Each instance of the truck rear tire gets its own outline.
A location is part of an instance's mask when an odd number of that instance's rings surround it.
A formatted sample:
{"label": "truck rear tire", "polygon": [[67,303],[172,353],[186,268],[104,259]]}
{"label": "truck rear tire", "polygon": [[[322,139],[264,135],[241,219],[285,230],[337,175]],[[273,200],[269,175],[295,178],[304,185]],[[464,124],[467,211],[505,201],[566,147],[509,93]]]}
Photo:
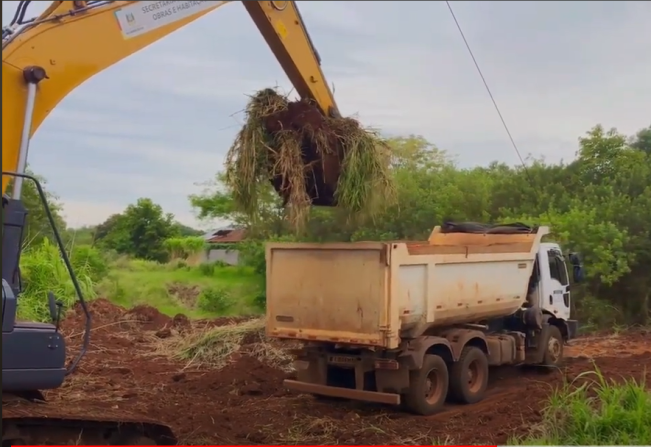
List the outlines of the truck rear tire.
{"label": "truck rear tire", "polygon": [[561,363],[563,359],[563,352],[564,342],[562,334],[560,330],[557,326],[550,325],[547,339],[544,346],[545,350],[541,366],[550,367],[558,367]]}
{"label": "truck rear tire", "polygon": [[423,364],[420,369],[410,371],[410,382],[409,391],[403,397],[405,408],[411,412],[421,415],[430,415],[435,413],[441,409],[444,405],[448,391],[449,381],[448,371],[446,362],[440,356],[428,354],[424,356]]}
{"label": "truck rear tire", "polygon": [[473,346],[466,346],[463,350],[458,361],[453,363],[450,368],[450,379],[449,400],[463,404],[475,404],[483,399],[488,385],[489,369],[488,359],[486,355],[480,348]]}

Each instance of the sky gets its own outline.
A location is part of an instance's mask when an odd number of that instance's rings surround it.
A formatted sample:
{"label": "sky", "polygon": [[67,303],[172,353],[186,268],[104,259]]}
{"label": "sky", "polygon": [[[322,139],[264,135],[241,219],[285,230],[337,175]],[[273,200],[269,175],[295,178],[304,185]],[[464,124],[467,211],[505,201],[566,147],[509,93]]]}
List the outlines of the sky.
{"label": "sky", "polygon": [[[47,188],[61,198],[69,227],[97,224],[141,197],[150,197],[183,223],[204,229],[215,223],[198,222],[187,198],[223,168],[224,156],[239,129],[248,94],[275,84],[289,92],[291,86],[242,5],[233,1],[92,78],[68,96],[39,128],[30,145],[30,168],[47,179]],[[597,123],[631,134],[651,123],[651,34],[648,30],[651,2],[633,1],[479,1],[451,3],[522,155],[544,156],[549,161],[570,160],[575,156],[578,138]],[[460,166],[484,165],[494,160],[515,164],[519,162],[444,1],[317,1],[298,3],[322,62],[322,67],[344,115],[357,115],[361,122],[391,135],[419,134],[455,156]],[[12,15],[18,2],[2,1],[2,18]],[[33,2],[28,15],[40,13],[48,2]]]}

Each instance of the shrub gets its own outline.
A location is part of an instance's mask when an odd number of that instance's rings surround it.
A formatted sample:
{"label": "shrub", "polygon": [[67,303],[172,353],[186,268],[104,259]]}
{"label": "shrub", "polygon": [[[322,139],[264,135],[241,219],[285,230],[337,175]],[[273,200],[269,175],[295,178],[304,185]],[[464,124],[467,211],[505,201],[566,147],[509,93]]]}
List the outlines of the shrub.
{"label": "shrub", "polygon": [[[44,239],[39,245],[26,249],[21,256],[21,272],[23,283],[23,291],[18,302],[18,315],[23,319],[42,322],[50,320],[47,299],[48,292],[53,292],[57,299],[62,302],[65,308],[71,307],[77,301],[77,295],[68,271],[57,246],[51,243],[48,239]],[[102,261],[96,250],[91,247],[87,247],[70,259],[83,295],[87,299],[92,299],[96,297],[94,286],[94,278],[100,278],[106,275],[107,267]]]}
{"label": "shrub", "polygon": [[199,236],[193,236],[189,237],[179,237],[166,239],[163,243],[164,248],[168,251],[171,259],[186,259],[190,256],[202,252],[206,247],[206,243],[203,237]]}
{"label": "shrub", "polygon": [[231,309],[234,304],[234,300],[229,291],[223,288],[211,287],[203,290],[200,294],[197,300],[197,306],[204,311],[214,313],[224,313]]}
{"label": "shrub", "polygon": [[[512,440],[512,444],[524,445],[651,445],[651,394],[644,383],[632,380],[622,381],[608,380],[598,370],[584,373],[564,388],[553,393],[546,411],[542,426],[531,436],[523,440]],[[585,381],[581,386],[576,387],[576,381]]]}

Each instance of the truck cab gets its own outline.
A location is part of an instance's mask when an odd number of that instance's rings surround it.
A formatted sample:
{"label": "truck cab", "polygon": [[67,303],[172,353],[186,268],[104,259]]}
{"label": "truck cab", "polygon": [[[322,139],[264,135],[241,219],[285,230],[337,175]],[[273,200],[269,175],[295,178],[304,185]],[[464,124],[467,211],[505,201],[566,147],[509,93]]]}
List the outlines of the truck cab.
{"label": "truck cab", "polygon": [[[575,337],[578,327],[577,321],[571,319],[571,299],[570,282],[566,259],[559,244],[552,242],[545,242],[540,244],[535,263],[533,268],[527,300],[529,306],[540,308],[544,315],[557,321],[564,330],[564,338],[569,339]],[[573,273],[581,266],[573,266]]]}

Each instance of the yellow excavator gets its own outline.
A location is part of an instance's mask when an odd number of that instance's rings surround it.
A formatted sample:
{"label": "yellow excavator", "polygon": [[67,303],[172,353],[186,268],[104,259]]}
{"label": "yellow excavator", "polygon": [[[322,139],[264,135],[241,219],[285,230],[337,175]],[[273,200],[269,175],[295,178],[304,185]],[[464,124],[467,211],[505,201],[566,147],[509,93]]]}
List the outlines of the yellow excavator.
{"label": "yellow excavator", "polygon": [[[241,3],[261,33],[300,96],[314,101],[326,115],[339,115],[336,103],[320,66],[320,59],[294,1],[53,1],[40,16],[29,18],[30,1],[20,1],[13,19],[2,31],[2,187],[3,191],[2,276],[3,301],[2,308],[2,447],[23,444],[55,445],[73,440],[82,445],[173,445],[177,443],[171,428],[151,420],[129,417],[124,410],[73,408],[56,408],[46,403],[41,391],[59,388],[81,361],[90,343],[91,316],[49,210],[42,187],[36,179],[25,172],[30,139],[48,115],[66,95],[92,76],[218,8],[229,3]],[[28,211],[20,200],[24,181],[35,182],[58,245],[75,287],[79,303],[87,318],[81,350],[72,356],[66,350],[66,341],[59,330],[61,304],[52,293],[45,297],[50,310],[51,323],[19,321],[16,317],[21,295],[20,261],[23,233]]]}

